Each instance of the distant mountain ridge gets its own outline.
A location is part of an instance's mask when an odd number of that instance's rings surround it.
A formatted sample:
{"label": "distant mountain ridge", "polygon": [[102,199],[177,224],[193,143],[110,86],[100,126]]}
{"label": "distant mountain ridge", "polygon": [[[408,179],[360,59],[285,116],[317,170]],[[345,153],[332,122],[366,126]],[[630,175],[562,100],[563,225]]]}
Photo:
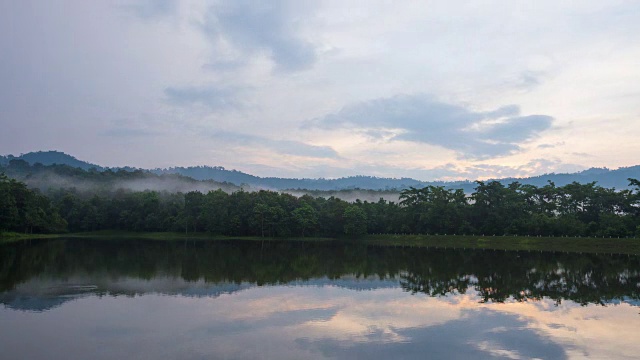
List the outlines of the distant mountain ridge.
{"label": "distant mountain ridge", "polygon": [[219,179],[215,181],[224,181],[239,185],[245,184],[254,187],[278,190],[293,189],[301,189],[331,191],[355,189],[380,190],[387,190],[402,189],[410,187],[422,187],[432,184],[446,185],[450,183],[442,182],[428,182],[407,178],[384,178],[368,176],[353,176],[334,179],[283,178],[271,177],[259,177],[235,170],[228,170],[222,167],[197,166],[199,167],[175,167],[164,169],[154,169],[149,171],[159,174],[178,174],[200,180]]}
{"label": "distant mountain ridge", "polygon": [[[193,167],[175,167],[163,169],[151,169],[145,170],[158,175],[167,174],[177,174],[199,180],[211,180],[243,186],[276,190],[299,189],[326,191],[335,191],[355,189],[370,190],[401,190],[410,187],[424,187],[430,185],[461,189],[468,193],[472,192],[476,185],[473,181],[424,181],[408,178],[384,178],[368,176],[354,176],[335,179],[323,179],[260,177],[235,170],[229,170],[219,166],[195,166]],[[593,168],[576,173],[562,174],[554,173],[525,178],[511,178],[495,179],[505,185],[516,181],[542,187],[550,180],[560,187],[572,182],[587,183],[595,181],[601,186],[610,188],[623,189],[628,187],[628,178],[640,179],[640,165],[611,170],[606,168]],[[62,164],[87,170],[94,169],[98,171],[115,170],[121,170],[132,171],[137,169],[129,167],[108,168],[80,160],[70,155],[57,151],[37,151],[15,156],[0,156],[0,165],[6,165],[12,160],[23,160],[31,164],[40,163],[44,165]]]}
{"label": "distant mountain ridge", "polygon": [[0,165],[6,165],[12,160],[23,160],[31,164],[39,163],[43,165],[54,165],[52,164],[66,165],[87,170],[94,168],[97,170],[102,171],[107,168],[94,164],[79,160],[73,156],[67,154],[63,152],[55,151],[38,151],[36,152],[31,152],[17,156],[12,155],[0,156]]}

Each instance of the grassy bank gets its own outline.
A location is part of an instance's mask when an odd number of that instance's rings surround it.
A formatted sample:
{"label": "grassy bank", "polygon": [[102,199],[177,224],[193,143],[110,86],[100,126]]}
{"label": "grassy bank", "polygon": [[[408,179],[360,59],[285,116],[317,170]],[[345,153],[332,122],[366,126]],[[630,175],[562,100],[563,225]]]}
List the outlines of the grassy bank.
{"label": "grassy bank", "polygon": [[588,253],[608,253],[640,255],[640,238],[591,238],[555,237],[499,236],[443,235],[369,235],[356,239],[340,239],[309,237],[282,238],[256,237],[232,237],[202,233],[135,232],[115,231],[97,231],[92,232],[65,234],[39,235],[12,233],[0,233],[0,243],[14,242],[29,239],[54,238],[118,239],[139,239],[161,241],[214,241],[227,240],[252,241],[345,241],[370,245],[383,246],[422,247],[447,248],[486,249],[526,251],[550,251]]}
{"label": "grassy bank", "polygon": [[67,236],[64,234],[31,234],[11,232],[0,232],[0,243],[5,243],[14,242],[31,239],[57,238]]}
{"label": "grassy bank", "polygon": [[313,237],[287,238],[278,238],[251,236],[233,237],[221,235],[215,235],[207,233],[195,233],[169,232],[137,232],[115,231],[97,231],[95,232],[74,233],[65,235],[64,237],[80,238],[119,239],[138,239],[164,241],[182,241],[187,240],[210,241],[230,240],[253,241],[266,241],[281,240],[304,241],[331,241],[336,239],[328,238]]}
{"label": "grassy bank", "polygon": [[516,236],[482,236],[460,235],[369,235],[361,239],[368,244],[384,246],[405,246],[445,248],[490,249],[501,250],[532,251],[554,251],[563,252],[596,253],[635,254],[640,256],[640,238],[607,238],[565,237],[538,237]]}

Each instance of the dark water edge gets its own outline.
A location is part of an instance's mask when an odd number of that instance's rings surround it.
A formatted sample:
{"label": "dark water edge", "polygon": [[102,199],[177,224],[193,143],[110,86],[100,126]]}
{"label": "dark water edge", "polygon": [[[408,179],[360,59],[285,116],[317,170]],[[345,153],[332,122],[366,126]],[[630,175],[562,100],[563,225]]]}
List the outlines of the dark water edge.
{"label": "dark water edge", "polygon": [[40,239],[59,239],[70,238],[90,240],[126,240],[130,241],[149,240],[175,242],[194,241],[256,241],[295,242],[336,241],[342,243],[352,243],[371,246],[415,247],[467,249],[487,249],[511,251],[546,251],[557,252],[625,254],[634,255],[640,255],[640,239],[631,237],[624,238],[608,237],[546,237],[505,235],[501,236],[467,235],[441,235],[377,234],[354,238],[323,238],[311,237],[289,238],[249,237],[232,237],[202,233],[133,232],[119,231],[97,231],[95,232],[68,234],[44,234],[36,235],[12,233],[7,236],[0,235],[0,245],[19,242],[29,242]]}

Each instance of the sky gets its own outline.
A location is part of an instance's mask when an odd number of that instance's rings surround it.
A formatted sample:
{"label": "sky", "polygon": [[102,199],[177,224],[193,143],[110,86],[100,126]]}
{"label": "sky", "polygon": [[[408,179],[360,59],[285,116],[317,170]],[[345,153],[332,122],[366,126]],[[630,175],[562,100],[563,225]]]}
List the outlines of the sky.
{"label": "sky", "polygon": [[442,180],[479,179],[577,171],[591,167],[615,168],[640,164],[640,4],[636,1],[459,1],[343,1],[65,0],[0,1],[0,155],[56,149],[101,166],[131,166],[147,168],[202,165],[221,166],[261,176],[328,178],[356,175]]}

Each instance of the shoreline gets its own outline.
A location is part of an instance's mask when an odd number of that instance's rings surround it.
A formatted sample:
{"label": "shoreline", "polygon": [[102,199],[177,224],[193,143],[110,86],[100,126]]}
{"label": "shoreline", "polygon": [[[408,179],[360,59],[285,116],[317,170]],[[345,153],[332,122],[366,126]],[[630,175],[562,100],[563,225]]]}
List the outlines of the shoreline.
{"label": "shoreline", "polygon": [[369,235],[364,238],[367,243],[373,245],[421,247],[464,249],[498,250],[509,251],[532,251],[555,252],[586,253],[602,253],[640,255],[640,238],[605,238],[583,237],[541,237],[519,236],[484,236],[462,235]]}
{"label": "shoreline", "polygon": [[640,255],[640,238],[634,238],[559,237],[501,236],[449,235],[367,235],[357,238],[289,237],[291,238],[248,236],[232,236],[214,235],[206,233],[195,233],[191,234],[158,232],[96,231],[92,232],[61,234],[24,234],[10,233],[0,234],[0,245],[34,239],[83,238],[81,239],[122,240],[186,241],[325,241],[333,241],[376,246],[409,247],[416,247],[518,251],[536,251],[586,253],[602,253]]}

